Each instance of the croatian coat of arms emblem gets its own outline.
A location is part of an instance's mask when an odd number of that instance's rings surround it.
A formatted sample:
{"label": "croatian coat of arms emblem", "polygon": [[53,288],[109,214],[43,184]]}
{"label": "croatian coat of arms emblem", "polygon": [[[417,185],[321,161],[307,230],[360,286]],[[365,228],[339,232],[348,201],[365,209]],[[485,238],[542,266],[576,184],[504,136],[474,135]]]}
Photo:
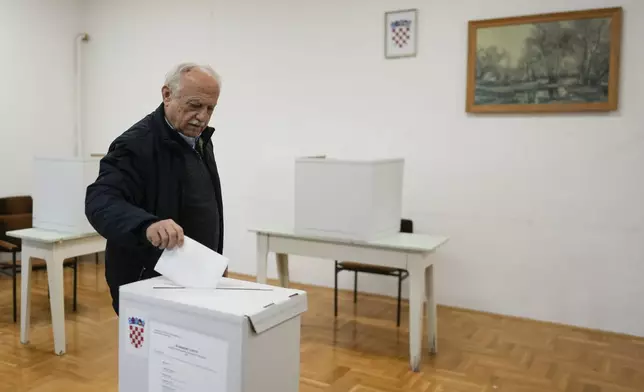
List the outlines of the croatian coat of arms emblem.
{"label": "croatian coat of arms emblem", "polygon": [[406,46],[409,41],[411,37],[411,26],[412,22],[411,20],[402,19],[391,22],[391,38],[394,44],[400,48]]}
{"label": "croatian coat of arms emblem", "polygon": [[133,347],[138,349],[142,347],[144,342],[145,321],[143,319],[136,317],[128,317],[129,331],[129,337],[130,343]]}

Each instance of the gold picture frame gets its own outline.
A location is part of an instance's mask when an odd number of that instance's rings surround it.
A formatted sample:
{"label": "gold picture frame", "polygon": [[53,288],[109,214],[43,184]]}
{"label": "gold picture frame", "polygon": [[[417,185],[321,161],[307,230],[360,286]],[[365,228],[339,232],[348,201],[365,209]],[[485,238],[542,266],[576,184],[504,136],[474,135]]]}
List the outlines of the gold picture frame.
{"label": "gold picture frame", "polygon": [[472,21],[468,23],[468,49],[466,113],[529,113],[607,111],[617,110],[618,104],[622,17],[622,7],[616,7]]}

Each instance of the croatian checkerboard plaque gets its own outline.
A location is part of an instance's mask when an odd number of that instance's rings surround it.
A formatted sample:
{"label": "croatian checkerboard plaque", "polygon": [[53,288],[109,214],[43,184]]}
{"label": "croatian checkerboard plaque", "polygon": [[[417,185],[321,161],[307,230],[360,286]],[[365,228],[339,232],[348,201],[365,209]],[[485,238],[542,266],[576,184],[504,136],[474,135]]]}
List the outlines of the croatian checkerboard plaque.
{"label": "croatian checkerboard plaque", "polygon": [[417,9],[394,11],[385,13],[385,58],[391,58],[412,57],[416,55],[417,47]]}

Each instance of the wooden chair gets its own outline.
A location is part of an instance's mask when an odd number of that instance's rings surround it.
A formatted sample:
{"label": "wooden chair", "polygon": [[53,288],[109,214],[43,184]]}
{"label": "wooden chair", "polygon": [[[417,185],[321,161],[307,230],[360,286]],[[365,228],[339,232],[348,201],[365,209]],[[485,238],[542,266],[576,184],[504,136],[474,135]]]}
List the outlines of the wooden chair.
{"label": "wooden chair", "polygon": [[[7,231],[24,229],[32,227],[32,214],[33,204],[31,196],[15,196],[13,197],[0,198],[0,253],[11,253],[12,257],[11,263],[4,261],[0,261],[0,272],[7,274],[7,270],[11,269],[10,275],[13,280],[13,318],[15,323],[17,320],[17,273],[20,272],[20,260],[17,260],[17,253],[21,252],[21,240],[16,238],[6,236]],[[73,282],[73,310],[76,311],[77,303],[77,272],[78,258],[64,260],[64,266],[73,268],[74,273]],[[40,260],[34,259],[32,265],[34,270],[47,268],[44,260]]]}
{"label": "wooden chair", "polygon": [[[358,274],[360,272],[380,275],[393,276],[398,278],[397,326],[400,326],[401,310],[401,299],[402,283],[408,276],[408,271],[404,269],[361,263],[345,261],[339,263],[336,259],[335,264],[335,277],[334,300],[334,313],[337,318],[338,306],[338,274],[342,271],[354,271],[354,303],[357,303],[357,296]],[[413,221],[408,219],[401,219],[400,233],[413,233]]]}

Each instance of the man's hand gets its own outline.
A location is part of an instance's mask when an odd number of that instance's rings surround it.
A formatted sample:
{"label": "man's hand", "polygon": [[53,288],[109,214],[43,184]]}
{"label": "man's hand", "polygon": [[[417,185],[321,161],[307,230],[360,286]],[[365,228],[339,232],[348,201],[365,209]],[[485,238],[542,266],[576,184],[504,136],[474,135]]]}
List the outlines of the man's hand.
{"label": "man's hand", "polygon": [[184,240],[184,233],[182,228],[171,219],[160,221],[149,226],[146,231],[146,238],[156,247],[163,249],[171,249],[177,246],[182,247]]}

